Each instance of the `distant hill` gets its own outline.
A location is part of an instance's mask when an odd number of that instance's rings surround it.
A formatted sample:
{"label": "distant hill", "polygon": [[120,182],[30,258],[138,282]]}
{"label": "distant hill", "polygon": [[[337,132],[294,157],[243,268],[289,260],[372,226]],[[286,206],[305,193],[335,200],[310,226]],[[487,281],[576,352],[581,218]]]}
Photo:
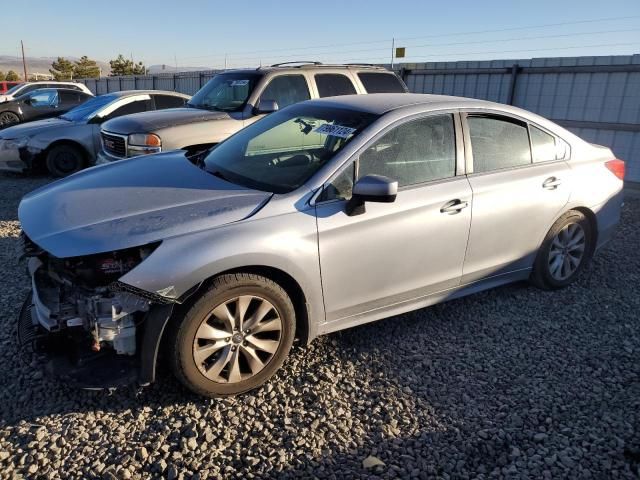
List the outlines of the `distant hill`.
{"label": "distant hill", "polygon": [[177,67],[166,64],[162,64],[160,65],[152,65],[148,66],[148,70],[150,74],[154,74],[169,73],[167,74],[182,72],[196,71],[200,71],[213,70],[213,68],[204,66],[194,67],[185,67],[181,66]]}
{"label": "distant hill", "polygon": [[[27,69],[29,75],[40,74],[49,74],[49,70],[53,61],[57,60],[57,57],[26,57]],[[21,76],[23,73],[22,57],[4,55],[0,55],[0,70],[6,74],[9,70],[13,70]],[[110,68],[108,62],[96,61],[98,66],[102,68],[102,75],[104,76],[108,75]],[[76,57],[64,57],[69,60],[74,61],[80,59]]]}

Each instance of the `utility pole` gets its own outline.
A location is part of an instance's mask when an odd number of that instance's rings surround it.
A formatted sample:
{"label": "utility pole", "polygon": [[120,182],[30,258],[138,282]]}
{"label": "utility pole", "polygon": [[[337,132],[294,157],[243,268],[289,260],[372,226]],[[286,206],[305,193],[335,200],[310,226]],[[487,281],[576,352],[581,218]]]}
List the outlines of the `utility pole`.
{"label": "utility pole", "polygon": [[225,53],[224,64],[224,70],[228,69],[227,68],[227,53]]}
{"label": "utility pole", "polygon": [[395,38],[392,38],[392,42],[391,55],[390,69],[393,70],[394,64],[395,45]]}
{"label": "utility pole", "polygon": [[22,39],[21,41],[22,59],[23,63],[24,77],[24,81],[27,82],[28,80],[27,72],[26,59],[25,61],[24,46]]}

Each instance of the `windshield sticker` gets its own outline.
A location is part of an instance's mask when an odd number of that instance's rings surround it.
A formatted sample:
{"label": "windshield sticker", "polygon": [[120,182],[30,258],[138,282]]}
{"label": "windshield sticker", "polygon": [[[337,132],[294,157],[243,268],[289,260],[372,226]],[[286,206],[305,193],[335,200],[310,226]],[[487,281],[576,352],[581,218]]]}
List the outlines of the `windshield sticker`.
{"label": "windshield sticker", "polygon": [[324,124],[314,130],[314,132],[327,135],[332,136],[343,138],[347,138],[354,133],[357,129],[338,125]]}
{"label": "windshield sticker", "polygon": [[248,85],[249,81],[250,80],[244,79],[246,80],[235,80],[231,82],[231,86],[234,87],[239,87]]}

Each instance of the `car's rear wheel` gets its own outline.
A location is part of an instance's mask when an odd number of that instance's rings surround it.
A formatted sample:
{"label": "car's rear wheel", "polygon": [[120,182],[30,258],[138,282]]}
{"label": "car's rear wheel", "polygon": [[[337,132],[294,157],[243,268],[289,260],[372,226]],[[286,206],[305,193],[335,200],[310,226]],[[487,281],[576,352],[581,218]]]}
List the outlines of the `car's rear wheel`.
{"label": "car's rear wheel", "polygon": [[18,115],[12,112],[5,111],[5,112],[0,113],[0,128],[5,128],[15,124],[20,123],[20,119]]}
{"label": "car's rear wheel", "polygon": [[295,310],[289,297],[282,287],[268,278],[253,274],[240,273],[220,276],[214,280],[211,286],[189,309],[182,319],[175,319],[170,337],[170,352],[172,367],[177,378],[190,389],[199,394],[212,397],[234,395],[251,390],[265,383],[279,368],[288,354],[295,335]]}
{"label": "car's rear wheel", "polygon": [[531,278],[533,283],[543,289],[553,289],[562,288],[575,281],[579,274],[590,260],[593,250],[593,231],[589,219],[581,212],[574,210],[568,212],[555,222],[549,231],[538,253]]}
{"label": "car's rear wheel", "polygon": [[84,165],[84,156],[82,151],[77,147],[70,145],[59,145],[52,148],[48,153],[46,159],[46,165],[49,172],[56,177],[64,177],[74,173],[82,169]]}

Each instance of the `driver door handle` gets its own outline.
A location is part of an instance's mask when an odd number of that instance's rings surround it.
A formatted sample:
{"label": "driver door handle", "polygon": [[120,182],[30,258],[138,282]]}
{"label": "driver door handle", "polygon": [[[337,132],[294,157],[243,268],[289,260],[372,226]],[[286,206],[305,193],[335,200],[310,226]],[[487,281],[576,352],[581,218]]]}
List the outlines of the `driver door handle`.
{"label": "driver door handle", "polygon": [[448,202],[443,205],[440,210],[441,213],[445,213],[451,215],[459,213],[463,209],[467,208],[469,205],[467,201],[463,201],[459,199],[455,199]]}
{"label": "driver door handle", "polygon": [[554,176],[548,178],[543,182],[542,187],[546,189],[551,190],[557,189],[558,186],[562,183],[560,179]]}

